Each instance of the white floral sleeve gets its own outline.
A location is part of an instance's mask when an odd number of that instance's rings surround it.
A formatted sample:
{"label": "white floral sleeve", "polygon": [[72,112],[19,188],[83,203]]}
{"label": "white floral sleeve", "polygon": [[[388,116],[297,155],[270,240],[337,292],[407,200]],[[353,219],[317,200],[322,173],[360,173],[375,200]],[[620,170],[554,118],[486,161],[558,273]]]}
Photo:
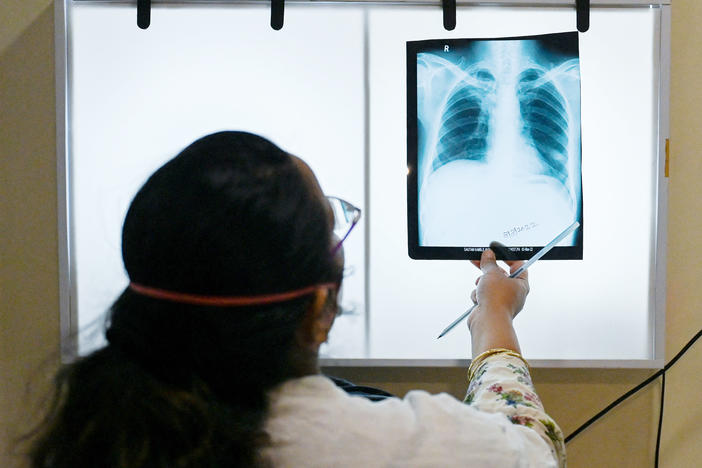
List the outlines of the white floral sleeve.
{"label": "white floral sleeve", "polygon": [[506,350],[489,354],[483,358],[479,357],[471,367],[469,373],[469,385],[464,402],[483,411],[494,413],[503,413],[513,423],[533,429],[544,439],[549,446],[560,467],[566,467],[566,455],[563,433],[553,419],[546,414],[543,405],[535,391],[526,362],[516,353]]}

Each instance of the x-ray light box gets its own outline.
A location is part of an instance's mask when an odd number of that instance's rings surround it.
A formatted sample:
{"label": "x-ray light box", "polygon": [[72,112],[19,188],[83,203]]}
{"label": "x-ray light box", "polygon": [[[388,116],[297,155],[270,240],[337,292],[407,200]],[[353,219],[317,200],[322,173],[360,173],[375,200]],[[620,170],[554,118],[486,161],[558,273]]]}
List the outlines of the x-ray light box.
{"label": "x-ray light box", "polygon": [[[589,32],[576,35],[572,0],[535,7],[523,2],[459,3],[455,31],[445,31],[438,2],[286,2],[285,25],[281,31],[272,31],[267,2],[153,2],[150,29],[138,30],[133,5],[118,1],[68,1],[56,2],[57,34],[59,212],[61,316],[65,344],[85,353],[103,344],[101,332],[105,311],[128,283],[120,258],[120,228],[129,200],[150,173],[195,138],[220,129],[239,129],[261,134],[311,164],[326,194],[342,197],[363,209],[362,221],[347,240],[341,314],[322,353],[324,365],[396,366],[465,365],[470,356],[470,336],[462,325],[438,341],[436,335],[470,305],[470,293],[480,272],[466,260],[449,260],[443,249],[476,249],[495,239],[515,248],[537,248],[576,219],[583,224],[580,236],[567,239],[551,260],[538,262],[529,269],[531,292],[515,324],[525,356],[536,366],[657,367],[663,360],[667,180],[663,174],[665,140],[668,136],[670,2],[592,1]],[[408,255],[413,234],[419,259],[423,249],[442,249],[441,255],[416,261]],[[442,225],[483,226],[464,238],[459,229],[442,230]],[[548,115],[532,114],[535,105],[551,106]],[[416,218],[406,208],[414,197]],[[550,134],[538,134],[539,125],[551,128]],[[408,118],[416,122],[416,136],[408,126]],[[408,89],[414,90],[418,102],[408,99]],[[407,164],[413,150],[417,164]]]}

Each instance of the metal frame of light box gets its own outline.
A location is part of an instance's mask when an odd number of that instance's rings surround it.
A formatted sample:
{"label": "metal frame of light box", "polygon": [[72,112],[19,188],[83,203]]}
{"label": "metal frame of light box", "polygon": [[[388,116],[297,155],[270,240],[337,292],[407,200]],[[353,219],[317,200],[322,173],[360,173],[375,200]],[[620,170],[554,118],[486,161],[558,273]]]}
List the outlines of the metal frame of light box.
{"label": "metal frame of light box", "polygon": [[[649,294],[649,304],[653,305],[648,325],[653,328],[652,359],[579,360],[559,359],[531,360],[530,365],[539,368],[625,368],[658,369],[663,367],[665,356],[664,342],[665,336],[667,213],[668,201],[668,181],[665,172],[667,144],[670,135],[669,116],[670,88],[671,0],[591,0],[590,7],[635,8],[660,8],[658,64],[658,135],[656,211],[654,215],[656,230],[652,270],[655,280]],[[70,111],[68,97],[71,93],[68,72],[70,57],[68,53],[69,13],[68,3],[137,5],[135,0],[54,0],[55,30],[56,139],[57,143],[58,237],[60,327],[63,360],[68,361],[77,356],[77,322],[76,287],[72,280],[75,261],[72,255],[74,248],[70,232],[71,224],[70,160],[71,134],[68,126]],[[321,358],[320,365],[324,367],[465,367],[470,363],[470,359],[399,359],[355,358]],[[575,24],[575,0],[497,0],[485,1],[457,0],[457,6],[490,6],[573,7]],[[286,0],[290,4],[340,4],[433,6],[440,10],[442,0]],[[192,0],[152,0],[153,5],[220,4],[261,5],[262,1]]]}

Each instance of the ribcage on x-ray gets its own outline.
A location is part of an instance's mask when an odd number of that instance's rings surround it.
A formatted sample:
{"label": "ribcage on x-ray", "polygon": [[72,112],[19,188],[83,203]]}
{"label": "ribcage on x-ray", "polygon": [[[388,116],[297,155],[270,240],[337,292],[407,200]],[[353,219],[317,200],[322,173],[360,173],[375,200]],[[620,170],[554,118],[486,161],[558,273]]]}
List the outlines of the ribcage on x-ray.
{"label": "ribcage on x-ray", "polygon": [[567,178],[568,131],[568,119],[564,98],[558,90],[550,80],[542,80],[544,72],[531,67],[520,74],[517,89],[520,107],[520,111],[524,124],[523,133],[527,139],[537,151],[545,165],[545,174],[554,177],[564,183]]}
{"label": "ribcage on x-ray", "polygon": [[478,85],[466,82],[454,89],[446,104],[441,117],[441,126],[438,133],[437,154],[432,164],[432,169],[435,170],[449,162],[462,159],[469,160],[480,160],[486,158],[489,114],[486,108],[486,98],[494,88],[494,78],[488,71],[480,71],[476,75]]}

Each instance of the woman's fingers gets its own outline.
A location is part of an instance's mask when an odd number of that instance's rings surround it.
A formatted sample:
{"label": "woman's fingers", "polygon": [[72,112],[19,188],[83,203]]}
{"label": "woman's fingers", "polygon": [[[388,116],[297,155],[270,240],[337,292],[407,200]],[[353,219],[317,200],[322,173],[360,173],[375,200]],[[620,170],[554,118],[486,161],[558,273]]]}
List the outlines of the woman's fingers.
{"label": "woman's fingers", "polygon": [[494,253],[491,249],[487,249],[482,252],[480,263],[480,268],[482,272],[486,274],[496,270],[496,269],[500,269],[496,262],[496,258]]}

